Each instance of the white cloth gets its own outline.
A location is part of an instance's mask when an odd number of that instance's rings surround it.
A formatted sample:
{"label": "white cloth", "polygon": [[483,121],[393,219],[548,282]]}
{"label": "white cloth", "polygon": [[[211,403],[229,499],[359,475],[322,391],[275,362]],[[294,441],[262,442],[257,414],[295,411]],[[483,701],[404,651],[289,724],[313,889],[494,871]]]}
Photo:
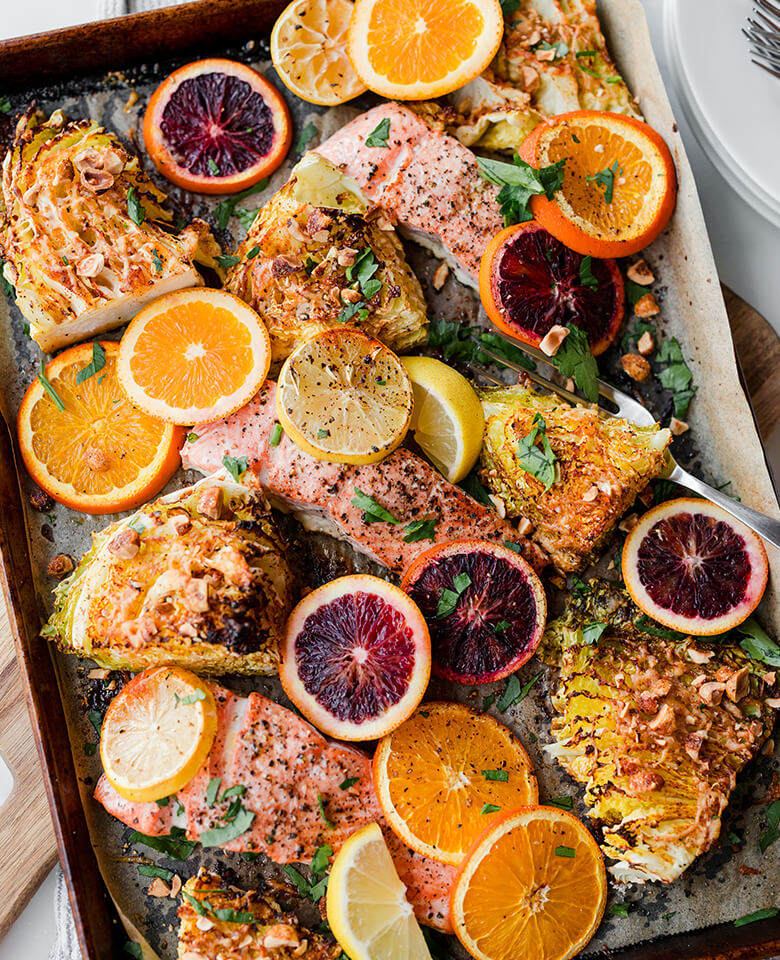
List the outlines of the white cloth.
{"label": "white cloth", "polygon": [[146,11],[174,5],[185,0],[96,0],[97,10],[95,19],[103,19],[117,17],[127,14]]}
{"label": "white cloth", "polygon": [[69,902],[67,889],[61,868],[57,866],[57,881],[54,896],[54,904],[56,927],[56,939],[49,956],[49,960],[83,960],[79,945],[74,922]]}

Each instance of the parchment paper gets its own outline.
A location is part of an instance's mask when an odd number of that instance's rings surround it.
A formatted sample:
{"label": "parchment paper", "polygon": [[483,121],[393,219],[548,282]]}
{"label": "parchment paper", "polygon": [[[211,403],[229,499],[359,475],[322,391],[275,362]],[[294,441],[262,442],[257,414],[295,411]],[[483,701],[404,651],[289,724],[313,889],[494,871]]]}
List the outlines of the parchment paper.
{"label": "parchment paper", "polygon": [[[648,121],[660,131],[674,152],[680,184],[676,211],[669,227],[646,254],[660,282],[661,334],[678,336],[699,388],[689,415],[692,431],[674,445],[677,458],[708,481],[733,481],[729,490],[757,509],[777,514],[777,505],[750,410],[739,383],[729,326],[691,172],[655,63],[639,0],[604,0],[599,9],[614,57],[636,96]],[[610,904],[626,899],[633,904],[626,918],[608,914],[585,955],[728,920],[779,902],[780,842],[761,855],[758,845],[764,807],[754,802],[763,797],[780,764],[777,754],[754,761],[743,780],[742,800],[734,800],[724,819],[721,836],[734,830],[745,839],[737,852],[724,839],[671,886],[653,884],[611,887]],[[86,666],[73,657],[56,657],[85,808],[104,877],[125,918],[140,929],[163,958],[175,957],[175,901],[147,897],[148,882],[126,858],[139,852],[176,871],[184,880],[202,863],[216,866],[248,887],[280,872],[261,857],[247,864],[240,856],[198,849],[187,863],[172,862],[139,846],[128,850],[123,842],[131,833],[90,798],[101,769],[97,758],[85,755],[84,745],[98,739],[85,714],[95,702],[97,682],[86,680]],[[177,63],[168,62],[106,78],[34,92],[44,109],[64,108],[71,117],[91,116],[126,137],[134,129],[140,142],[140,122],[149,93]],[[46,575],[47,560],[60,551],[78,557],[88,547],[91,534],[113,518],[85,518],[57,505],[49,516],[27,509],[30,544],[42,616],[49,614],[54,581]],[[493,713],[516,729],[537,768],[542,800],[566,794],[575,795],[575,814],[586,815],[577,787],[542,753],[544,744],[551,742],[547,682],[553,678],[546,670],[528,698],[506,714]],[[3,411],[13,423],[23,391],[37,373],[41,352],[24,336],[19,312],[2,300],[0,350]],[[420,277],[433,314],[480,323],[478,298],[451,278],[437,294],[430,281],[437,262],[407,243],[408,256]],[[312,147],[373,101],[365,97],[346,107],[324,111],[288,97],[298,132],[311,120],[318,128]],[[502,691],[503,683],[472,689],[433,682],[429,696],[463,700],[480,705],[484,696]],[[761,618],[766,628],[778,635],[778,554],[769,548],[773,582],[761,607]],[[224,53],[248,61],[274,78],[264,39]],[[277,680],[226,680],[235,690],[255,689],[289,706]],[[295,148],[263,194],[250,197],[243,206],[260,206],[286,181],[297,156]],[[161,184],[188,215],[209,215],[216,201],[187,197]],[[601,363],[620,384],[615,352]],[[521,680],[528,680],[543,668],[534,660],[522,670]],[[167,489],[174,489],[197,478],[180,471]],[[124,110],[130,92],[140,95],[136,104]],[[759,875],[744,875],[739,868],[759,869]],[[234,219],[229,226],[236,238],[239,228]],[[357,559],[360,570],[372,565]],[[462,955],[453,940],[453,954]],[[23,475],[26,492],[32,487]]]}

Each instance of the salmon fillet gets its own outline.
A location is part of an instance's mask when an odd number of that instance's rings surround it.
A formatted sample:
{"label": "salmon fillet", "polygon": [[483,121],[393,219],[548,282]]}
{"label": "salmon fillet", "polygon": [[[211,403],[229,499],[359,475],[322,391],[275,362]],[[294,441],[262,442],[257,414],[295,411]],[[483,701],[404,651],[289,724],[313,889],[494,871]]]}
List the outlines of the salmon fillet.
{"label": "salmon fillet", "polygon": [[[363,466],[345,465],[317,460],[304,453],[284,434],[276,447],[270,444],[271,433],[276,422],[275,383],[267,381],[251,402],[224,420],[193,428],[199,439],[183,446],[182,466],[211,474],[222,466],[223,456],[245,456],[273,505],[292,512],[307,529],[317,530],[349,542],[352,547],[400,575],[421,552],[433,546],[431,540],[404,543],[403,524],[428,517],[436,521],[435,542],[476,538],[502,542],[507,540],[520,544],[525,558],[539,570],[546,564],[546,554],[493,511],[473,499],[460,488],[447,482],[432,466],[406,448],[399,448],[379,463]],[[402,523],[376,522],[366,524],[362,510],[351,502],[357,489],[372,497]]]}
{"label": "salmon fillet", "polygon": [[[244,786],[239,803],[254,816],[246,832],[221,846],[232,852],[261,852],[278,864],[310,862],[319,846],[329,844],[336,853],[350,835],[370,822],[379,822],[408,897],[419,920],[449,933],[449,896],[455,870],[408,849],[387,826],[373,788],[370,759],[358,749],[330,742],[312,726],[292,712],[255,692],[243,698],[216,684],[211,684],[219,714],[218,730],[210,755],[201,770],[176,796],[179,804],[134,803],[121,798],[103,776],[95,789],[95,798],[115,818],[149,836],[169,834],[172,826],[185,826],[188,839],[198,841],[206,830],[223,827],[236,794],[221,800],[221,795],[231,787]],[[220,796],[209,806],[206,788],[213,778],[220,778]]]}
{"label": "salmon fillet", "polygon": [[[480,176],[475,155],[452,136],[433,126],[406,106],[391,102],[381,104],[354,119],[317,148],[318,152],[339,166],[359,183],[366,195],[396,218],[401,232],[445,259],[462,283],[477,288],[480,259],[489,241],[504,225],[496,198],[499,189]],[[390,120],[387,148],[365,146],[366,138],[384,120]]]}

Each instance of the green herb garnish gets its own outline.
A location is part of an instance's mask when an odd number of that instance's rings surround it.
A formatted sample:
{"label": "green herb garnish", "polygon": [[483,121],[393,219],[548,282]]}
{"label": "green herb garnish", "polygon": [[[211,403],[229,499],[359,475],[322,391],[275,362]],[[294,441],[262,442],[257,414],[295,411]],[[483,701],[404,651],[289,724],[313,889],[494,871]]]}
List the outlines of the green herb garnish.
{"label": "green herb garnish", "polygon": [[532,423],[532,427],[529,433],[519,439],[518,443],[517,458],[520,465],[524,470],[544,484],[545,493],[554,484],[556,476],[556,466],[557,458],[552,449],[546,434],[546,423],[541,414],[535,413]]}
{"label": "green herb garnish", "polygon": [[371,148],[388,148],[388,140],[390,129],[390,122],[389,118],[384,118],[374,129],[368,136],[365,141],[365,146]]}
{"label": "green herb garnish", "polygon": [[241,475],[248,470],[248,458],[245,456],[235,458],[225,454],[222,460],[223,465],[227,470],[235,482],[238,482]]}
{"label": "green herb garnish", "polygon": [[199,435],[193,432],[189,432],[186,438],[188,443],[194,443],[199,439]]}
{"label": "green herb garnish", "polygon": [[341,323],[346,323],[358,315],[361,320],[365,320],[368,315],[368,310],[364,302],[349,304],[343,308],[336,318],[336,322]]}
{"label": "green herb garnish", "polygon": [[428,345],[441,348],[443,359],[464,362],[476,361],[497,362],[482,353],[480,345],[484,344],[505,359],[531,370],[535,369],[535,363],[517,347],[495,334],[454,321],[433,317],[430,324]]}
{"label": "green herb garnish", "polygon": [[39,371],[38,378],[43,388],[49,395],[59,411],[64,412],[66,408],[64,403],[46,376],[43,360]]}
{"label": "green herb garnish", "polygon": [[83,745],[83,751],[86,756],[94,756],[97,751],[97,745],[94,743],[85,742]]}
{"label": "green herb garnish", "polygon": [[551,201],[557,191],[563,186],[565,158],[547,167],[536,169],[515,155],[513,164],[477,156],[477,161],[480,175],[489,182],[501,187],[497,199],[506,225],[532,220],[529,204],[534,195],[544,195]]}
{"label": "green herb garnish", "polygon": [[187,840],[185,831],[180,827],[172,827],[169,835],[150,837],[136,831],[130,835],[129,844],[138,843],[160,852],[174,860],[186,860],[191,854],[198,842]]}
{"label": "green herb garnish", "polygon": [[163,264],[158,252],[155,248],[153,251],[152,261],[155,269],[158,273],[162,271]]}
{"label": "green herb garnish", "polygon": [[213,806],[216,801],[222,781],[221,776],[216,778],[211,778],[208,784],[206,794],[206,802],[209,807]]}
{"label": "green herb garnish", "polygon": [[684,359],[679,342],[673,337],[664,341],[655,359],[660,363],[670,364],[658,373],[658,378],[664,388],[671,391],[673,395],[674,415],[679,418],[684,418],[688,412],[689,405],[698,388],[692,384],[693,377],[692,373]]}
{"label": "green herb garnish", "polygon": [[366,299],[369,300],[381,289],[382,283],[373,277],[380,265],[377,261],[371,248],[367,246],[357,257],[354,263],[346,269],[346,278],[351,283],[357,282],[361,292]]}
{"label": "green herb garnish", "polygon": [[592,257],[588,255],[581,260],[579,271],[579,276],[581,284],[594,291],[598,289],[599,283],[597,279],[592,272]]}
{"label": "green herb garnish", "polygon": [[360,781],[360,777],[346,777],[339,785],[339,789],[343,791],[350,788]]}
{"label": "green herb garnish", "polygon": [[145,218],[145,209],[137,197],[135,187],[130,187],[127,192],[127,198],[128,216],[137,226],[141,225]]}
{"label": "green herb garnish", "polygon": [[501,712],[505,712],[512,706],[520,702],[526,698],[532,687],[539,679],[542,675],[543,671],[539,671],[536,675],[529,680],[524,686],[521,686],[520,681],[516,674],[510,676],[505,689],[497,704],[497,709]]}
{"label": "green herb garnish", "polygon": [[501,809],[499,805],[489,804],[491,803],[485,803],[480,811],[480,814],[483,815],[489,814],[497,812]]}
{"label": "green herb garnish", "polygon": [[275,422],[270,435],[269,442],[270,446],[278,446],[283,435],[283,429],[281,425],[277,420]]}
{"label": "green herb garnish", "polygon": [[777,828],[780,823],[780,800],[775,800],[767,807],[765,815],[767,824],[767,829],[759,836],[759,844],[762,854],[777,840],[780,835],[780,830]]}
{"label": "green herb garnish", "polygon": [[[233,214],[238,203],[249,196],[264,190],[268,184],[268,178],[266,178],[253,186],[233,197],[222,201],[215,207],[214,213],[218,229],[224,230]],[[256,215],[256,210],[251,212]]]}
{"label": "green herb garnish", "polygon": [[597,54],[597,50],[587,50],[575,53],[577,64],[583,72],[597,79],[601,79],[598,73],[591,67],[585,65],[581,60],[595,58]]}
{"label": "green herb garnish", "polygon": [[491,499],[487,490],[479,479],[477,466],[475,466],[467,476],[460,484],[461,488],[475,500],[484,505],[495,509],[495,505]]}
{"label": "green herb garnish", "polygon": [[310,868],[313,874],[323,874],[327,869],[330,857],[333,855],[333,849],[329,844],[325,844],[318,847],[311,861]]}
{"label": "green herb garnish", "polygon": [[548,805],[551,805],[561,809],[571,811],[573,808],[573,796],[565,795],[560,797],[554,798],[547,801]]}
{"label": "green herb garnish", "polygon": [[542,51],[555,50],[555,59],[561,59],[569,53],[569,46],[564,42],[560,41],[553,44],[546,41],[542,41],[531,47],[532,51]]}
{"label": "green herb garnish", "polygon": [[176,702],[176,706],[180,705],[192,705],[199,701],[202,701],[206,699],[206,693],[201,689],[196,689],[194,693],[181,698],[175,692],[174,696]]}
{"label": "green herb garnish", "polygon": [[489,781],[508,782],[509,775],[507,770],[495,769],[489,769],[487,770],[482,770],[481,772],[485,779]]}
{"label": "green herb garnish", "polygon": [[0,97],[0,113],[8,113],[11,109],[11,105],[10,101],[8,97]]}
{"label": "green herb garnish", "polygon": [[320,792],[317,792],[317,801],[320,815],[322,820],[329,829],[335,829],[335,824],[328,818],[325,806],[325,801]]}
{"label": "green herb garnish", "polygon": [[221,172],[219,167],[212,157],[207,158],[207,164],[209,172],[214,176],[220,176]]}
{"label": "green herb garnish", "polygon": [[100,737],[102,725],[102,714],[98,711],[94,710],[90,710],[87,715],[90,722],[97,733]]}
{"label": "green herb garnish", "polygon": [[224,269],[228,269],[241,262],[241,258],[239,256],[222,254],[217,257],[216,260],[219,266]]}
{"label": "green herb garnish", "polygon": [[260,246],[256,244],[246,253],[246,259],[249,260],[253,259],[259,255],[260,251]]}
{"label": "green herb garnish", "polygon": [[[7,278],[4,273],[5,262],[0,259],[0,289],[6,297],[15,297],[15,289],[14,287]],[[25,331],[25,335],[29,337],[29,325],[24,323]]]}
{"label": "green herb garnish", "polygon": [[623,169],[619,167],[619,162],[615,161],[611,166],[598,171],[595,175],[585,177],[586,181],[591,182],[596,182],[604,187],[604,203],[611,204],[613,200],[615,183],[616,177],[623,173]]}
{"label": "green herb garnish", "polygon": [[442,619],[451,614],[457,605],[458,600],[461,595],[472,583],[470,576],[465,573],[459,573],[453,579],[454,590],[446,588],[443,589],[438,602],[436,614],[436,619]]}
{"label": "green herb garnish", "polygon": [[568,858],[573,858],[577,855],[574,849],[570,847],[561,845],[556,847],[554,852],[556,856]]}
{"label": "green herb garnish", "polygon": [[511,625],[510,621],[505,620],[501,620],[495,624],[493,629],[497,633],[502,633],[506,631]]}
{"label": "green herb garnish", "polygon": [[609,913],[613,915],[625,918],[628,916],[630,905],[627,903],[617,903],[609,906]]}
{"label": "green herb garnish", "polygon": [[365,523],[382,522],[386,522],[394,524],[399,524],[402,522],[394,516],[377,502],[374,498],[363,493],[359,488],[355,487],[353,497],[351,503],[359,509],[363,511],[363,519]]}
{"label": "green herb garnish", "polygon": [[317,438],[322,439],[326,438],[330,436],[330,431],[321,427],[317,432]]}
{"label": "green herb garnish", "polygon": [[313,122],[308,122],[300,132],[295,148],[298,153],[303,152],[311,141],[317,134],[318,130],[316,126]]}
{"label": "green herb garnish", "polygon": [[569,333],[564,339],[555,356],[547,358],[548,362],[557,368],[564,377],[572,378],[587,400],[593,403],[598,401],[598,369],[596,361],[591,351],[586,334],[578,327],[574,325],[568,325]]}
{"label": "green herb garnish", "polygon": [[764,908],[737,919],[733,922],[735,927],[740,927],[758,921],[775,917],[780,912],[780,908],[774,907]]}
{"label": "green herb garnish", "polygon": [[233,820],[225,825],[204,831],[200,837],[201,844],[204,848],[221,846],[235,839],[245,833],[250,827],[255,818],[255,813],[247,810],[241,805]]}
{"label": "green herb garnish", "polygon": [[686,634],[663,627],[658,624],[646,615],[642,614],[633,624],[637,629],[646,634],[664,639],[675,641],[680,641],[686,638]]}
{"label": "green herb garnish", "polygon": [[105,351],[99,342],[95,341],[92,345],[92,360],[87,365],[77,372],[76,381],[77,385],[79,385],[103,369],[105,365]]}
{"label": "green herb garnish", "polygon": [[137,866],[140,875],[148,877],[156,877],[166,881],[170,881],[174,875],[173,871],[153,865],[139,864]]}
{"label": "green herb garnish", "polygon": [[421,520],[416,520],[408,522],[404,527],[404,534],[403,541],[407,543],[412,543],[427,540],[434,541],[437,522],[434,518],[427,517]]}
{"label": "green herb garnish", "polygon": [[587,645],[592,645],[596,643],[610,624],[603,622],[593,622],[582,627],[583,643]]}
{"label": "green herb garnish", "polygon": [[780,646],[768,636],[752,616],[736,628],[736,632],[744,636],[739,645],[748,655],[752,659],[760,661],[772,667],[780,668]]}

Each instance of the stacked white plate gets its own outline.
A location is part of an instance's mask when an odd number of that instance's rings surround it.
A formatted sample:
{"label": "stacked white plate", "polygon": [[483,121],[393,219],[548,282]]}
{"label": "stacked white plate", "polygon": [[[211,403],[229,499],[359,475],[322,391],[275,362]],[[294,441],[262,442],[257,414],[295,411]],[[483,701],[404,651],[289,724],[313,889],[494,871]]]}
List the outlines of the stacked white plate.
{"label": "stacked white plate", "polygon": [[748,0],[665,0],[664,13],[665,39],[669,63],[685,118],[704,151],[722,175],[746,201],[771,222],[780,227],[780,80],[752,63],[748,40],[741,31],[754,5]]}

